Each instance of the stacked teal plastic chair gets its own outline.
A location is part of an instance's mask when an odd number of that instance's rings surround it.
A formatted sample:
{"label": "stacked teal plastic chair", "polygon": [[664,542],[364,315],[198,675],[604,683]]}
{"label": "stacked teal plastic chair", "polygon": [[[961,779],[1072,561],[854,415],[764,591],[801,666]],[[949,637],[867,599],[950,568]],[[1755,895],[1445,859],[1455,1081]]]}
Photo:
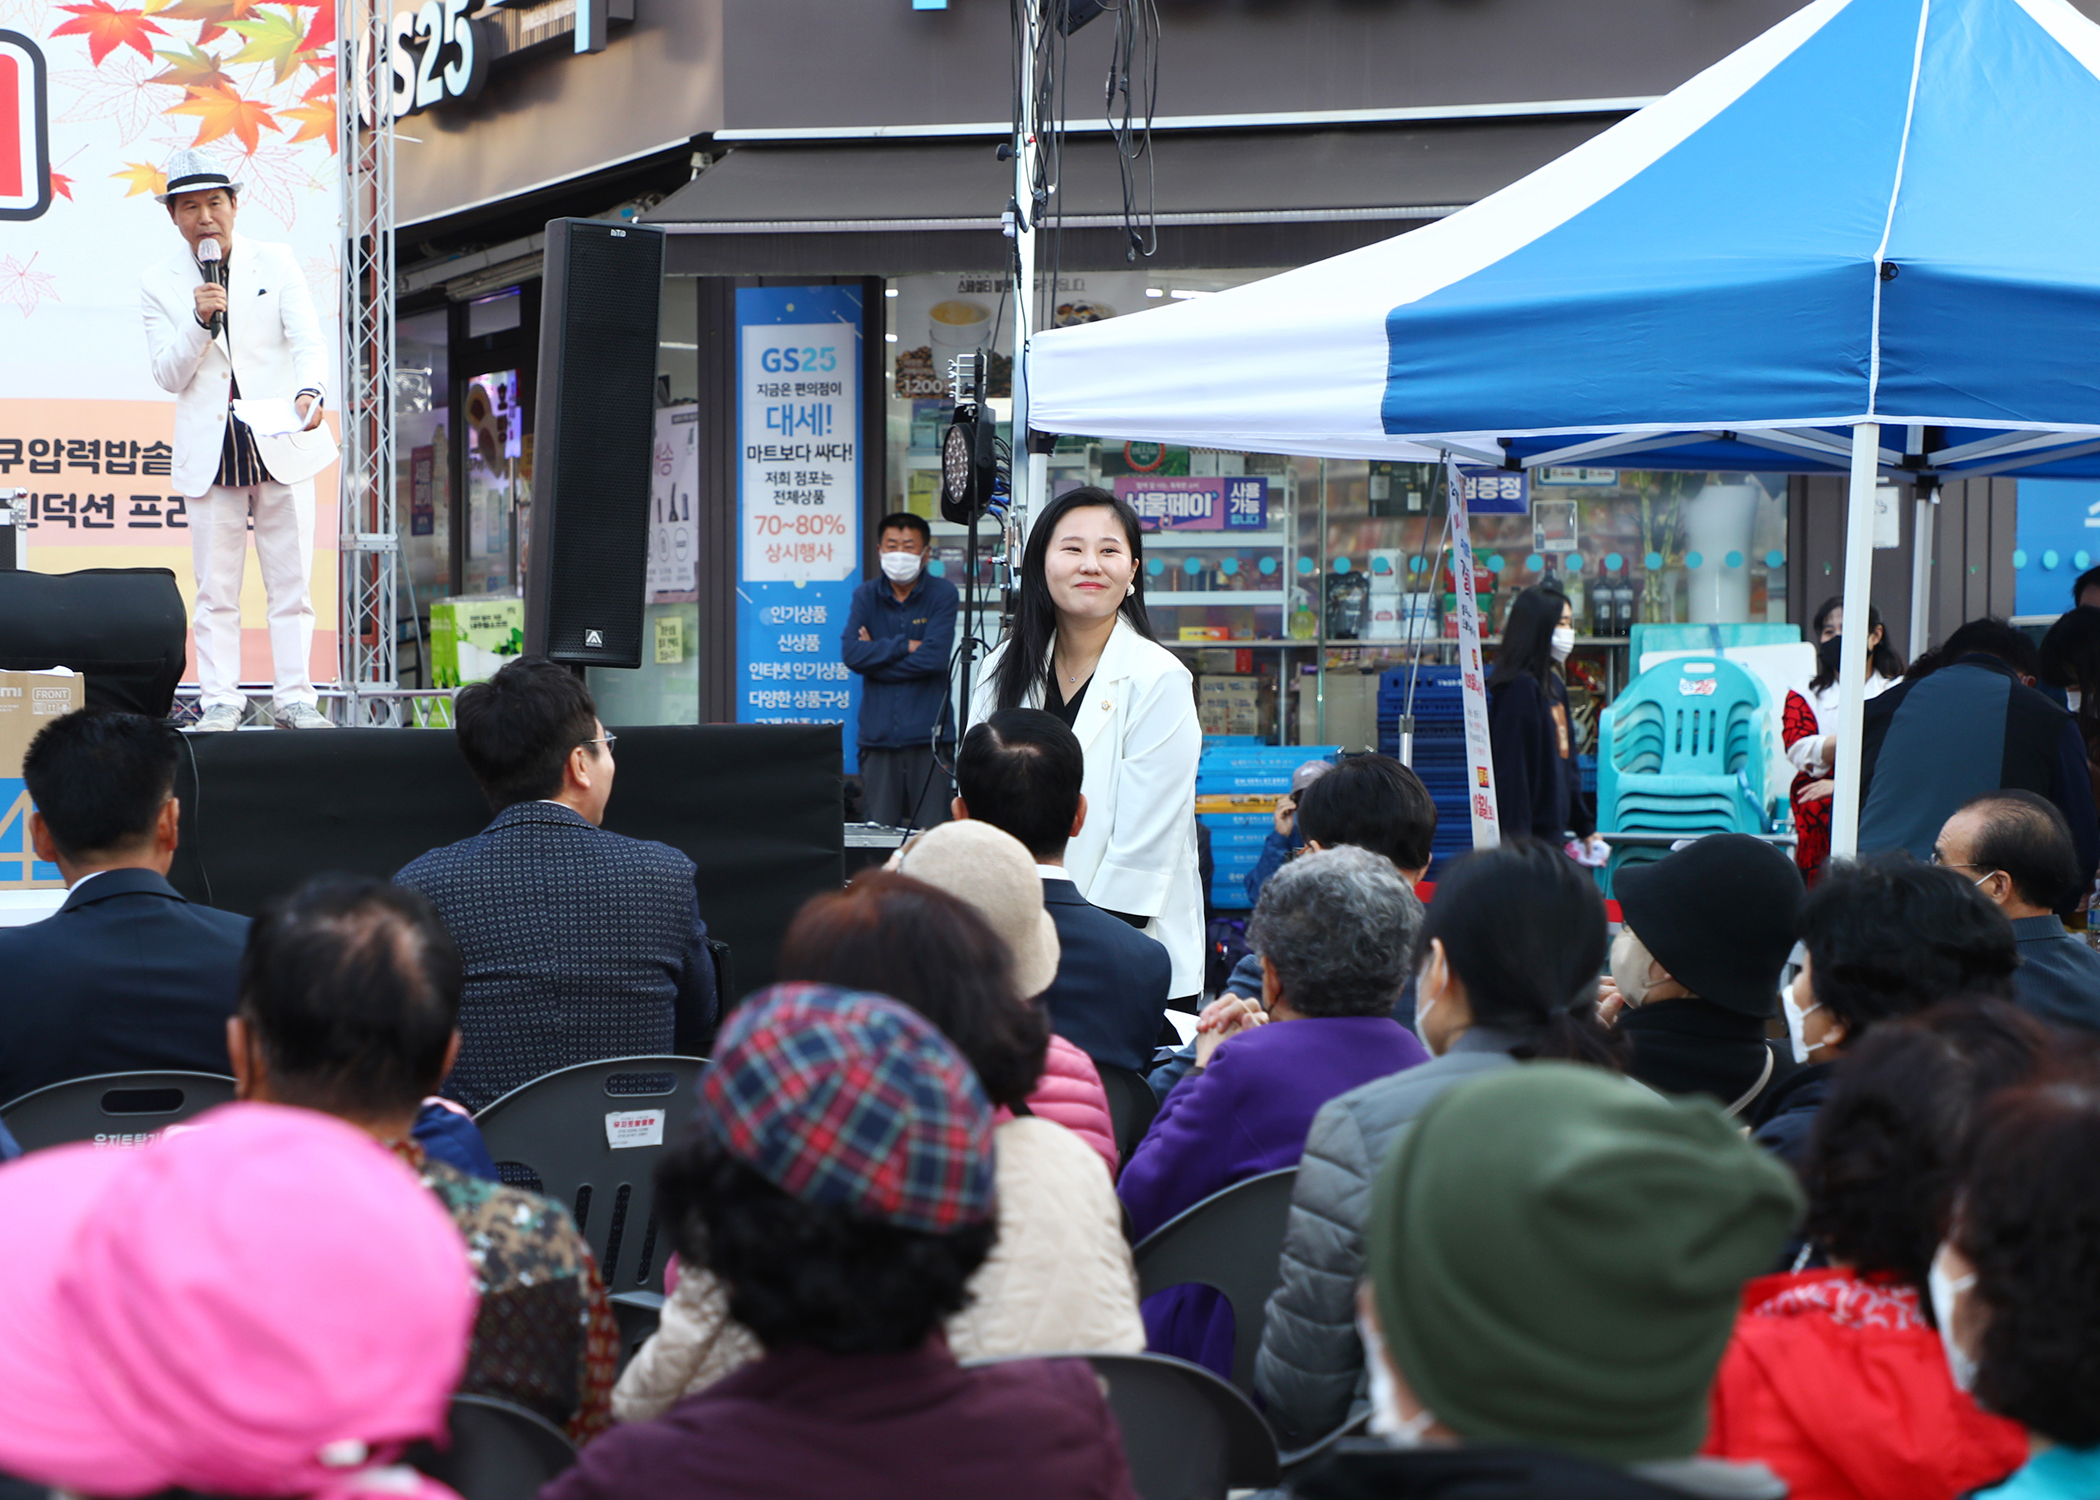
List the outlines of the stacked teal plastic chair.
{"label": "stacked teal plastic chair", "polygon": [[1634,679],[1599,719],[1597,824],[1602,835],[1615,845],[1604,875],[1607,896],[1618,869],[1666,857],[1667,841],[1615,841],[1613,834],[1639,834],[1689,839],[1720,832],[1772,833],[1780,813],[1778,800],[1767,798],[1766,773],[1772,755],[1773,715],[1769,698],[1758,678],[1741,666],[1720,658],[1688,657],[1662,662]]}

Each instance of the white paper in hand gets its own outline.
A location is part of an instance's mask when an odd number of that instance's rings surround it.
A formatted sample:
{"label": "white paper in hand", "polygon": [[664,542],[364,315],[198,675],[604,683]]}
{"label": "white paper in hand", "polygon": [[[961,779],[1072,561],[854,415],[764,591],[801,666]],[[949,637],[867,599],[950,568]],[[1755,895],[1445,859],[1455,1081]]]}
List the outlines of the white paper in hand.
{"label": "white paper in hand", "polygon": [[284,398],[235,398],[232,403],[232,412],[258,436],[267,437],[293,434],[303,429],[306,421],[298,413],[292,401]]}

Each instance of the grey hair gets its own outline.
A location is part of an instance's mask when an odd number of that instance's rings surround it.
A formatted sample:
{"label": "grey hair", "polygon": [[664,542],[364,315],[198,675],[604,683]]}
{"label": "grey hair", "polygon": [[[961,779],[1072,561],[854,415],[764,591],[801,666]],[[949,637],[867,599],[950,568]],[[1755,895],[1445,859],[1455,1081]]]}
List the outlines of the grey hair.
{"label": "grey hair", "polygon": [[1405,984],[1424,919],[1424,907],[1390,860],[1362,848],[1341,846],[1301,855],[1277,871],[1264,886],[1245,933],[1250,946],[1274,967],[1283,996],[1295,1011],[1310,1017],[1389,1014]]}

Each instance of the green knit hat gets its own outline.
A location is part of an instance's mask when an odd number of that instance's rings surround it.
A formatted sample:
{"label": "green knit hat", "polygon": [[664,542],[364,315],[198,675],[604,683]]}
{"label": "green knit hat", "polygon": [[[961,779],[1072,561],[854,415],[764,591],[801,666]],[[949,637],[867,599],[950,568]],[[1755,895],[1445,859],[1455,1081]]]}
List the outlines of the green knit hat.
{"label": "green knit hat", "polygon": [[1594,1067],[1540,1061],[1464,1084],[1439,1095],[1400,1138],[1378,1172],[1366,1234],[1366,1260],[1386,1347],[1414,1393],[1440,1421],[1467,1440],[1550,1447],[1608,1463],[1691,1457],[1704,1441],[1709,1388],[1727,1345],[1744,1281],[1770,1268],[1803,1208],[1792,1173],[1744,1138],[1714,1104],[1696,1099],[1667,1099]]}

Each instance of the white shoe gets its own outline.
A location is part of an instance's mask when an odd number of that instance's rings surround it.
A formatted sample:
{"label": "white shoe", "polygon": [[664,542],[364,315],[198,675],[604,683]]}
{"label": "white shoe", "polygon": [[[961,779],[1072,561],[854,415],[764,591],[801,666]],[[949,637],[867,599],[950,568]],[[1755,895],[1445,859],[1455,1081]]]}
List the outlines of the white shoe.
{"label": "white shoe", "polygon": [[287,729],[331,729],[337,727],[314,706],[301,702],[279,704],[272,701],[271,713],[278,726]]}
{"label": "white shoe", "polygon": [[232,731],[239,728],[243,717],[243,710],[239,705],[221,703],[208,708],[198,720],[188,728],[193,732],[211,733]]}

